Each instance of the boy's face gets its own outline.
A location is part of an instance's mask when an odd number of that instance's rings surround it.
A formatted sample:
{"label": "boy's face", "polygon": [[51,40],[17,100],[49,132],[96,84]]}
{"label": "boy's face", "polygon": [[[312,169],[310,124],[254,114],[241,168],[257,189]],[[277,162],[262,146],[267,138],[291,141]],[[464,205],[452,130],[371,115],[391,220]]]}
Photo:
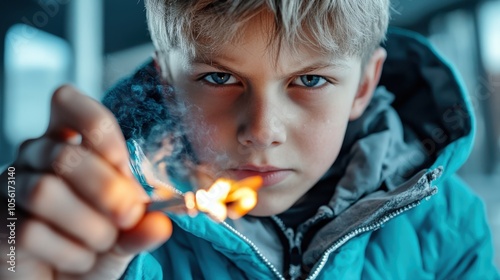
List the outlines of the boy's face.
{"label": "boy's face", "polygon": [[281,213],[290,207],[314,185],[330,167],[337,157],[342,144],[348,121],[360,115],[372,95],[359,90],[363,83],[360,59],[351,57],[333,58],[319,54],[310,49],[303,48],[294,56],[283,44],[276,64],[276,55],[268,46],[265,21],[254,20],[243,31],[243,39],[236,43],[228,43],[222,46],[219,55],[211,57],[209,61],[185,58],[176,51],[170,52],[168,70],[171,76],[171,83],[176,90],[176,98],[188,105],[185,119],[189,128],[188,137],[199,160],[212,166],[217,175],[238,179],[258,174],[264,178],[264,185],[259,191],[258,205],[249,213],[258,216],[267,216]]}

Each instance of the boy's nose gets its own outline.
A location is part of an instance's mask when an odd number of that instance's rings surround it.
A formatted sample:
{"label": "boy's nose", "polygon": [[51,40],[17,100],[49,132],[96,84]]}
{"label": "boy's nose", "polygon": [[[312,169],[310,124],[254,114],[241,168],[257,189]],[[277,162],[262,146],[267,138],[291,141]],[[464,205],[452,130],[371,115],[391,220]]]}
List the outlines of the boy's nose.
{"label": "boy's nose", "polygon": [[238,129],[238,141],[243,145],[247,147],[258,148],[267,148],[282,145],[286,140],[286,127],[283,118],[280,113],[284,108],[278,108],[276,104],[262,98],[255,98],[246,104],[245,108],[241,111],[242,113]]}

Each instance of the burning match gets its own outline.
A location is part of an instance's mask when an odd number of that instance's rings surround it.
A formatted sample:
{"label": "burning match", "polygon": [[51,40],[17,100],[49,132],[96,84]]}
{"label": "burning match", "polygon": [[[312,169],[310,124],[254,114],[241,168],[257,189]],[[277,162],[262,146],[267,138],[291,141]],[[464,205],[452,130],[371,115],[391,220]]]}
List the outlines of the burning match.
{"label": "burning match", "polygon": [[219,222],[225,220],[227,216],[232,219],[236,219],[241,217],[253,209],[257,203],[257,191],[262,186],[263,180],[260,176],[252,176],[239,181],[223,178],[217,179],[207,190],[201,189],[194,192],[187,192],[183,195],[179,194],[173,196],[169,190],[164,196],[166,199],[153,200],[147,207],[148,211],[162,211],[180,214],[185,213],[193,216],[200,212],[206,213],[215,220]]}
{"label": "burning match", "polygon": [[[241,217],[253,209],[257,203],[257,192],[263,184],[263,179],[259,176],[251,176],[238,181],[225,178],[219,178],[212,183],[208,189],[201,189],[194,191],[190,191],[183,193],[173,186],[167,173],[166,162],[163,161],[164,155],[160,156],[154,153],[150,154],[153,159],[153,165],[134,139],[127,141],[127,146],[132,154],[130,164],[132,171],[138,178],[139,182],[152,188],[153,195],[152,200],[147,206],[147,211],[160,211],[177,214],[187,214],[194,217],[198,212],[204,212],[218,222],[223,221],[228,217],[232,219],[236,219]],[[193,176],[197,181],[196,185],[208,183],[213,181],[210,172],[200,166],[191,166],[187,168],[191,171]],[[169,141],[164,141],[161,151],[169,151]]]}

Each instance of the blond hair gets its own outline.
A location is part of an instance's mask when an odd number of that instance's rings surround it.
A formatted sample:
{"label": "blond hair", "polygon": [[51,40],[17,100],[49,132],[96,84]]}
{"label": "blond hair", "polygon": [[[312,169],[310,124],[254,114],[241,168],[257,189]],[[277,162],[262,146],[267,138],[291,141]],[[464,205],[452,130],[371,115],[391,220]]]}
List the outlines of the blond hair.
{"label": "blond hair", "polygon": [[242,32],[238,32],[246,23],[265,9],[274,15],[273,35],[269,37],[272,42],[285,43],[293,50],[304,45],[326,54],[356,56],[364,60],[375,50],[384,39],[388,25],[390,10],[390,0],[237,0],[145,0],[149,30],[156,50],[161,53],[166,53],[170,50],[177,49],[190,56],[216,52],[222,42],[234,42]]}

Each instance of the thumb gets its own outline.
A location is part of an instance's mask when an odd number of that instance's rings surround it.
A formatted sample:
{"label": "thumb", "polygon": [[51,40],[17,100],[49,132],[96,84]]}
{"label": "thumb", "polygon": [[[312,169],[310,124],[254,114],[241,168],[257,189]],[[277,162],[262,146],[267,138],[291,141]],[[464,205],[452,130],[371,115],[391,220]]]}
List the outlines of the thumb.
{"label": "thumb", "polygon": [[134,255],[146,250],[151,250],[163,243],[170,237],[172,230],[172,225],[170,220],[166,215],[161,212],[151,212],[146,214],[136,226],[128,231],[122,232],[113,250],[120,255]]}
{"label": "thumb", "polygon": [[172,230],[172,225],[170,219],[164,214],[160,212],[153,212],[146,214],[140,222],[133,228],[127,231],[122,232],[114,248],[109,252],[99,255],[93,268],[86,274],[78,277],[67,275],[58,275],[57,279],[86,279],[90,280],[97,279],[119,279],[125,271],[135,255],[143,251],[152,249],[164,243],[170,237]]}

